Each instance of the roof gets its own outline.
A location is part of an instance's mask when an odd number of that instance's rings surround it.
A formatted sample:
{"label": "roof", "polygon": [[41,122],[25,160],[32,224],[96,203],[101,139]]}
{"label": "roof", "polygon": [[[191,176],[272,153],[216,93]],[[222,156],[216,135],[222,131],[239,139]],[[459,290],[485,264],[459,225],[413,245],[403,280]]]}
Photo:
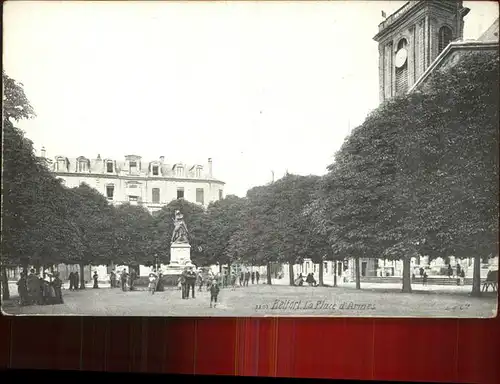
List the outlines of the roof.
{"label": "roof", "polygon": [[485,41],[473,40],[471,41],[461,41],[451,42],[438,56],[409,90],[408,93],[410,93],[422,86],[433,72],[449,63],[449,60],[454,52],[461,51],[476,51],[493,50],[498,51],[499,46],[498,41]]}

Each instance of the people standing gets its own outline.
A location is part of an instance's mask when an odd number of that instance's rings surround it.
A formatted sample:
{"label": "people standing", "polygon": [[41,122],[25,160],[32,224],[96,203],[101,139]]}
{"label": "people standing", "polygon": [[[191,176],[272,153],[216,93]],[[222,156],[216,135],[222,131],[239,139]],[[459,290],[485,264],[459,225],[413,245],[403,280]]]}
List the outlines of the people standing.
{"label": "people standing", "polygon": [[127,281],[128,275],[125,269],[124,269],[121,274],[120,278],[121,284],[121,288],[125,293],[127,286]]}
{"label": "people standing", "polygon": [[113,270],[112,272],[111,270],[110,277],[110,286],[111,288],[115,288],[116,286],[116,275]]}
{"label": "people standing", "polygon": [[19,297],[19,302],[21,306],[28,305],[29,301],[27,285],[27,279],[26,272],[22,272],[19,281],[17,282]]}
{"label": "people standing", "polygon": [[63,304],[62,289],[62,282],[60,278],[59,277],[59,272],[55,272],[54,275],[54,279],[52,283],[55,295],[54,302],[56,304]]}
{"label": "people standing", "polygon": [[244,281],[245,275],[243,271],[242,270],[240,274],[239,285],[242,286],[244,285]]}
{"label": "people standing", "polygon": [[259,284],[260,275],[258,271],[257,270],[255,274],[256,278],[256,284]]}
{"label": "people standing", "polygon": [[187,299],[187,271],[184,269],[179,279],[180,282],[182,295],[182,299]]}
{"label": "people standing", "polygon": [[157,287],[156,276],[154,273],[150,273],[149,278],[149,287],[148,287],[152,295],[155,291]]}
{"label": "people standing", "polygon": [[192,298],[195,298],[195,291],[196,277],[196,273],[193,269],[193,267],[189,267],[188,271],[187,272],[187,293],[186,298],[189,298],[189,293],[191,290],[192,294]]}
{"label": "people standing", "polygon": [[74,282],[74,272],[70,272],[68,279],[69,281],[69,290],[71,290],[71,291],[75,289]]}
{"label": "people standing", "polygon": [[200,292],[202,291],[203,283],[203,279],[201,271],[199,273],[198,271],[197,278],[197,282],[196,282],[199,287],[198,291]]}
{"label": "people standing", "polygon": [[217,303],[218,295],[220,291],[219,283],[218,285],[217,282],[213,282],[210,288],[210,307],[216,307]]}
{"label": "people standing", "polygon": [[133,267],[130,273],[130,289],[131,291],[135,289],[135,282],[137,278],[137,274],[134,268]]}
{"label": "people standing", "polygon": [[93,275],[93,289],[95,289],[99,288],[98,283],[98,275],[96,270]]}
{"label": "people standing", "polygon": [[247,271],[245,274],[245,276],[244,285],[248,287],[249,282],[251,274],[250,275],[250,271]]}
{"label": "people standing", "polygon": [[251,283],[254,284],[255,280],[255,273],[253,270],[251,273]]}
{"label": "people standing", "polygon": [[35,270],[31,268],[29,276],[27,278],[27,286],[29,301],[30,304],[41,304],[41,287],[40,280],[37,275],[36,277]]}
{"label": "people standing", "polygon": [[80,288],[80,277],[78,271],[76,271],[74,275],[74,289],[77,290]]}
{"label": "people standing", "polygon": [[164,290],[164,286],[162,278],[162,274],[160,271],[158,274],[158,280],[156,284],[156,291],[163,292]]}

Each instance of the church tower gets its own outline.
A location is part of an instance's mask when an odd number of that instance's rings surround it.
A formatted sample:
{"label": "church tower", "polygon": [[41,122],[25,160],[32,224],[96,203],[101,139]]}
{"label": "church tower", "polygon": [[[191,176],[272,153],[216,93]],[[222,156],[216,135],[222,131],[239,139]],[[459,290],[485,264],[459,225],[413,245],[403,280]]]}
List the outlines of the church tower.
{"label": "church tower", "polygon": [[462,6],[462,1],[409,1],[405,5],[389,16],[379,25],[379,32],[373,37],[379,44],[379,77],[380,101],[383,102],[395,96],[405,94],[446,46],[452,41],[463,38],[464,17],[468,14],[469,9]]}

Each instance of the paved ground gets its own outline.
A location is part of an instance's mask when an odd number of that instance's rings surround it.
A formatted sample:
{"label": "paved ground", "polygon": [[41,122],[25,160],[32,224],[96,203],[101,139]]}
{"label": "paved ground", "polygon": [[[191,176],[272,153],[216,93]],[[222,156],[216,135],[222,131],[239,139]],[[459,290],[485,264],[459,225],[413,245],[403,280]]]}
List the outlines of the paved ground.
{"label": "paved ground", "polygon": [[404,294],[400,292],[400,286],[393,287],[388,284],[364,284],[361,292],[347,285],[338,288],[322,287],[293,287],[278,285],[257,285],[234,289],[228,288],[221,290],[218,308],[209,308],[209,292],[196,292],[196,299],[182,300],[180,290],[170,289],[152,295],[146,291],[124,292],[118,289],[101,288],[78,291],[63,290],[65,304],[60,305],[19,307],[13,301],[5,303],[2,309],[9,314],[81,315],[100,316],[244,316],[312,316],[393,317],[492,317],[496,315],[497,299],[496,295],[480,298],[471,298],[468,293],[471,287],[441,287],[441,290],[431,290],[432,286],[422,287],[414,286],[414,294]]}

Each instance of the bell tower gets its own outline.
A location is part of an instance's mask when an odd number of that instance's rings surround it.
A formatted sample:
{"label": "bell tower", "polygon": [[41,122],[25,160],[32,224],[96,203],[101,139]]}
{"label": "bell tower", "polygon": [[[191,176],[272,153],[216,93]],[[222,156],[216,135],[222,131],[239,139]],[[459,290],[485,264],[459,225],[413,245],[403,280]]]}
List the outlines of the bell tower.
{"label": "bell tower", "polygon": [[449,43],[463,38],[464,17],[468,14],[469,9],[462,6],[462,1],[409,1],[379,24],[379,31],[373,38],[379,45],[379,79],[380,103],[399,95],[405,94]]}

